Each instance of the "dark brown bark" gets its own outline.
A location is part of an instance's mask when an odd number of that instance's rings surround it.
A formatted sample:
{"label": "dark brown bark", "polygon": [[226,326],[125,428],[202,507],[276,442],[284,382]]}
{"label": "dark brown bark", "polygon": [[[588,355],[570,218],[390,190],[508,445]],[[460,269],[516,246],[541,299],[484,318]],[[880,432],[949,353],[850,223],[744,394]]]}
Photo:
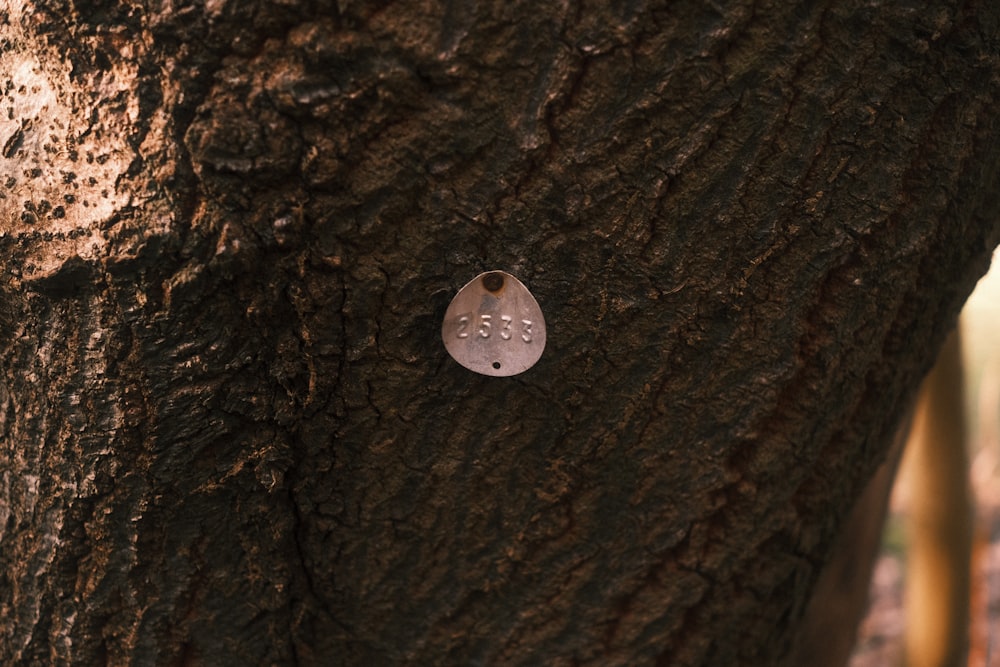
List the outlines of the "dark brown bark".
{"label": "dark brown bark", "polygon": [[[3,379],[0,416],[0,661],[135,664],[436,664],[765,665],[777,662],[793,642],[814,583],[854,500],[886,454],[900,417],[999,237],[998,9],[986,2],[911,7],[865,2],[762,3],[338,3],[222,1],[197,4],[7,5],[3,17],[0,350]],[[475,376],[448,359],[439,338],[440,320],[454,291],[481,270],[508,269],[528,285],[545,311],[549,345],[537,367],[510,380]]]}
{"label": "dark brown bark", "polygon": [[882,533],[895,478],[904,449],[908,442],[909,429],[903,427],[897,434],[885,461],[879,466],[840,528],[839,533],[812,592],[804,617],[797,629],[796,641],[782,663],[786,667],[842,667],[849,664],[857,639],[859,622],[868,607],[872,572],[882,544]]}

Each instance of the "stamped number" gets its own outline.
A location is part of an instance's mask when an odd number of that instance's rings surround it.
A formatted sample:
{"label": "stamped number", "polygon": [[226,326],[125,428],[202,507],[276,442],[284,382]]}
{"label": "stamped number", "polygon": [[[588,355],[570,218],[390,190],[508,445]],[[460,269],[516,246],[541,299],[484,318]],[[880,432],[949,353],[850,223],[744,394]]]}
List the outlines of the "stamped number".
{"label": "stamped number", "polygon": [[484,314],[480,316],[481,320],[479,328],[479,335],[483,338],[490,338],[491,328],[492,324],[491,323],[492,315]]}
{"label": "stamped number", "polygon": [[531,320],[523,319],[521,320],[522,326],[522,331],[521,336],[522,340],[526,343],[530,343],[532,339],[533,334],[532,329],[533,322]]}
{"label": "stamped number", "polygon": [[[479,337],[486,339],[490,338],[493,332],[493,316],[488,314],[481,314],[478,325],[475,330]],[[501,324],[498,331],[501,339],[506,340],[511,340],[514,334],[513,325],[514,317],[507,315],[500,315]],[[462,315],[457,319],[456,332],[456,338],[465,339],[470,338],[470,325],[471,319],[469,315]],[[534,335],[532,320],[520,319],[520,339],[525,343],[531,343]]]}

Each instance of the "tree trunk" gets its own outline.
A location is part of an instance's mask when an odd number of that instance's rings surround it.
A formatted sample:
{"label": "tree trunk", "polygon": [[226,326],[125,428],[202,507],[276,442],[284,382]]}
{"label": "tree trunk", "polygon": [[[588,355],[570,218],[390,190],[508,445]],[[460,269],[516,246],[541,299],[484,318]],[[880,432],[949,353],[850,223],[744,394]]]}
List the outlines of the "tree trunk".
{"label": "tree trunk", "polygon": [[[861,1],[798,3],[542,3],[230,1],[195,3],[4,2],[1,7],[0,234],[0,662],[34,664],[769,665],[778,662],[795,640],[814,583],[853,504],[886,453],[917,386],[1000,237],[999,9],[986,1],[915,8]],[[511,379],[476,375],[449,359],[440,339],[441,319],[455,291],[483,270],[508,270],[528,286],[545,312],[548,346],[536,367]]]}
{"label": "tree trunk", "polygon": [[906,611],[905,655],[907,667],[966,667],[969,663],[971,571],[974,509],[969,477],[968,435],[966,426],[961,336],[957,328],[945,342],[934,366],[926,378],[919,396],[913,434],[903,461],[903,479],[911,491],[907,500],[907,535],[909,546],[904,596]]}

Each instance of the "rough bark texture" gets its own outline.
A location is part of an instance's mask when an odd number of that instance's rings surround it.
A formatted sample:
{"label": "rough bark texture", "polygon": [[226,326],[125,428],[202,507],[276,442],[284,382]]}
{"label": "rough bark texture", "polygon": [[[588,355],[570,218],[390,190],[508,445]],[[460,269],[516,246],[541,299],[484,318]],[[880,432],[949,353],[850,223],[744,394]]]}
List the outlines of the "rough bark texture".
{"label": "rough bark texture", "polygon": [[[869,602],[873,586],[872,577],[881,549],[885,522],[900,460],[908,443],[909,428],[899,429],[885,460],[878,468],[839,528],[839,535],[829,551],[820,576],[815,583],[806,611],[796,630],[796,641],[782,663],[782,667],[843,667],[857,663],[854,653],[859,633],[859,622],[869,611]],[[913,421],[911,415],[903,419],[907,425]]]}
{"label": "rough bark texture", "polygon": [[[1000,235],[999,11],[995,3],[767,2],[516,3],[243,1],[83,3],[2,1],[0,156],[0,663],[203,664],[768,665],[791,647],[814,583],[855,497],[884,458],[901,415]],[[479,271],[510,270],[530,287],[546,314],[549,348],[534,369],[511,380],[476,376],[449,360],[439,339],[440,320],[454,291]]]}

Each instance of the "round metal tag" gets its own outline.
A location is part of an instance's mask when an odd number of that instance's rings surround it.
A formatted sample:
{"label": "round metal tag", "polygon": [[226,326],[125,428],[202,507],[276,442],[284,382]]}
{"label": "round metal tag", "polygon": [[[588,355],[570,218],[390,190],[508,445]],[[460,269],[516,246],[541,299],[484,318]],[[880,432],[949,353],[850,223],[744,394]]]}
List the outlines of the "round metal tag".
{"label": "round metal tag", "polygon": [[545,347],[546,331],[544,319],[538,303],[528,290],[517,278],[503,271],[491,271],[479,275],[463,287],[454,298],[446,311],[442,327],[442,339],[449,354],[459,363],[468,369],[485,375],[502,377],[515,375],[526,371],[538,361]]}

